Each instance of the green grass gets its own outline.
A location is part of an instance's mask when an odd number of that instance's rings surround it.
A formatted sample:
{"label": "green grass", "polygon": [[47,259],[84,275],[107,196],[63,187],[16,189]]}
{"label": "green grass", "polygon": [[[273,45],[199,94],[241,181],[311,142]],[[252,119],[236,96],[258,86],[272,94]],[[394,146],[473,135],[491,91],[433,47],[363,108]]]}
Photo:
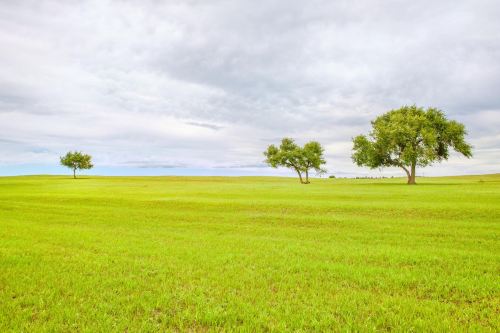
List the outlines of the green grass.
{"label": "green grass", "polygon": [[86,332],[209,331],[434,331],[500,331],[500,179],[499,175],[418,179],[419,186],[406,186],[403,179],[365,180],[316,179],[309,185],[300,185],[296,179],[257,177],[84,177],[74,180],[69,176],[0,177],[0,331],[82,331]]}

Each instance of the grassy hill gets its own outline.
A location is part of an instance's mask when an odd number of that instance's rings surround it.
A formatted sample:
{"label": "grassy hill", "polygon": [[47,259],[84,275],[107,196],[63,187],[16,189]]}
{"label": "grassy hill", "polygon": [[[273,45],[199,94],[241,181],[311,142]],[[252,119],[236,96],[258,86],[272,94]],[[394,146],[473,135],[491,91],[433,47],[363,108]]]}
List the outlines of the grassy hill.
{"label": "grassy hill", "polygon": [[296,179],[261,177],[85,177],[75,180],[68,176],[0,177],[0,331],[54,331],[123,332],[179,330],[206,331],[219,330],[262,331],[388,330],[419,331],[500,331],[500,174],[494,175],[418,179],[419,186],[407,186],[404,179],[364,180],[316,179],[309,185],[300,185]]}

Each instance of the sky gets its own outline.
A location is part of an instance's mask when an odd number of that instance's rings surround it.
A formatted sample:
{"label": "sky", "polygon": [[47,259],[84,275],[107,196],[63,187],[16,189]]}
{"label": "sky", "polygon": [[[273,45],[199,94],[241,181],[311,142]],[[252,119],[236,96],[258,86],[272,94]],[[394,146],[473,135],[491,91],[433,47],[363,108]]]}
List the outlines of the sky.
{"label": "sky", "polygon": [[500,4],[497,0],[387,1],[252,0],[170,1],[20,1],[0,1],[0,175],[67,173],[58,163],[61,155],[70,150],[80,150],[92,155],[96,168],[87,173],[110,175],[293,175],[292,171],[266,167],[263,152],[268,145],[278,143],[282,137],[293,137],[299,144],[315,139],[324,145],[328,172],[337,176],[404,175],[399,169],[372,170],[355,166],[351,161],[352,137],[369,132],[371,119],[389,110],[411,104],[441,108],[449,118],[464,123],[468,131],[468,140],[474,147],[473,159],[452,155],[449,161],[417,171],[423,176],[489,173],[500,172]]}

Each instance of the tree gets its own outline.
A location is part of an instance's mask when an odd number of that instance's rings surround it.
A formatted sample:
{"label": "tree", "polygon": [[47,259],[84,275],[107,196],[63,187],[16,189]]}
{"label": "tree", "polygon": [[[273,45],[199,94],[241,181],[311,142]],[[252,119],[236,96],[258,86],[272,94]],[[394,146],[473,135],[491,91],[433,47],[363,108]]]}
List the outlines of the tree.
{"label": "tree", "polygon": [[90,155],[75,151],[73,152],[69,151],[65,156],[60,157],[60,164],[69,168],[73,170],[73,175],[76,179],[76,169],[91,169],[93,166],[91,159],[93,158]]}
{"label": "tree", "polygon": [[[266,157],[266,161],[272,168],[283,167],[291,168],[296,171],[302,184],[309,184],[309,170],[313,169],[317,172],[322,173],[326,171],[320,167],[326,163],[323,156],[324,149],[322,147],[318,142],[312,141],[304,145],[304,147],[300,147],[295,143],[293,139],[287,138],[283,138],[280,146],[270,145],[264,154]],[[303,174],[306,176],[304,181]]]}
{"label": "tree", "polygon": [[451,148],[468,158],[472,157],[472,147],[464,140],[467,133],[464,125],[453,120],[448,120],[441,110],[434,108],[423,109],[414,105],[412,106],[404,106],[398,109],[392,110],[378,117],[372,123],[372,130],[368,136],[360,135],[353,139],[354,145],[352,159],[358,166],[367,166],[373,169],[381,167],[399,167],[404,170],[408,178],[408,184],[415,184],[416,166],[423,167],[448,159]]}

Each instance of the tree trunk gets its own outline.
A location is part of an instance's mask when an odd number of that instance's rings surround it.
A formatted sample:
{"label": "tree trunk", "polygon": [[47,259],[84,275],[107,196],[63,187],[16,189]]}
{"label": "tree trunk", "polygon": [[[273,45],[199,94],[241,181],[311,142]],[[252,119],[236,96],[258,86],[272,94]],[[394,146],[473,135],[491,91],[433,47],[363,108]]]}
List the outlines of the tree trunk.
{"label": "tree trunk", "polygon": [[301,185],[302,184],[304,184],[301,173],[300,172],[298,169],[295,169],[299,177]]}
{"label": "tree trunk", "polygon": [[76,178],[76,169],[73,169],[73,174],[75,180]]}
{"label": "tree trunk", "polygon": [[416,163],[412,163],[411,168],[411,172],[408,178],[408,184],[411,185],[415,185],[416,183],[415,179],[416,175]]}
{"label": "tree trunk", "polygon": [[306,178],[305,184],[309,184],[308,175],[308,171],[306,168],[305,172]]}

